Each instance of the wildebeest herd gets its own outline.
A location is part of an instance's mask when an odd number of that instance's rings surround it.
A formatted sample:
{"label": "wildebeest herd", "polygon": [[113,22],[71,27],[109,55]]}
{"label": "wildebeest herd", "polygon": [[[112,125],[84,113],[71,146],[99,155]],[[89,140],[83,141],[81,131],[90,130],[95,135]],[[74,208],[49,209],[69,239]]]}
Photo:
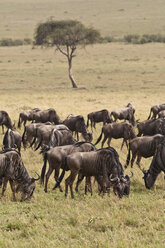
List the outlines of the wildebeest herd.
{"label": "wildebeest herd", "polygon": [[[89,190],[92,195],[92,187],[91,178],[93,176],[98,185],[98,190],[99,194],[109,193],[112,186],[113,192],[121,198],[125,195],[129,195],[130,191],[130,179],[133,175],[133,171],[130,175],[125,175],[123,167],[120,162],[118,153],[110,144],[112,138],[116,139],[123,138],[121,150],[125,142],[128,152],[125,164],[126,169],[131,159],[131,168],[137,156],[136,163],[145,176],[143,177],[146,188],[150,189],[153,186],[158,175],[161,171],[165,172],[165,104],[156,105],[151,108],[148,120],[141,122],[135,119],[135,108],[129,103],[126,107],[110,112],[106,109],[87,114],[87,125],[83,116],[79,115],[75,116],[71,114],[66,119],[62,121],[54,109],[50,109],[42,111],[38,108],[24,111],[19,114],[18,127],[20,130],[22,123],[24,126],[24,131],[22,137],[16,129],[15,124],[12,123],[11,119],[6,111],[0,111],[0,122],[3,134],[5,125],[7,130],[3,138],[3,147],[0,153],[0,185],[2,188],[2,197],[9,181],[13,195],[13,200],[16,200],[15,193],[21,191],[21,201],[32,198],[35,187],[35,181],[40,179],[41,183],[44,184],[44,191],[47,192],[49,176],[54,172],[55,184],[53,189],[59,188],[62,192],[61,183],[66,171],[71,171],[65,182],[65,198],[68,193],[68,186],[70,187],[71,197],[74,198],[73,185],[77,175],[77,181],[75,191],[78,192],[78,187],[85,176],[85,195]],[[22,144],[24,149],[31,148],[35,150],[41,148],[40,152],[43,156],[44,162],[41,172],[41,177],[37,173],[37,178],[30,177],[24,165],[21,155],[21,148]],[[91,144],[93,137],[93,128],[96,128],[96,123],[104,122],[101,133],[95,144]],[[146,158],[154,156],[148,170],[141,169],[140,162],[142,157]],[[101,140],[104,135],[100,150],[95,147]],[[79,132],[82,136],[84,141],[79,141]],[[106,139],[109,147],[103,148]],[[49,165],[48,171],[46,172],[47,161]],[[26,126],[27,121],[32,122]],[[137,128],[138,132],[136,135],[135,128]],[[63,172],[59,176],[61,168]],[[88,129],[90,124],[91,132]]]}

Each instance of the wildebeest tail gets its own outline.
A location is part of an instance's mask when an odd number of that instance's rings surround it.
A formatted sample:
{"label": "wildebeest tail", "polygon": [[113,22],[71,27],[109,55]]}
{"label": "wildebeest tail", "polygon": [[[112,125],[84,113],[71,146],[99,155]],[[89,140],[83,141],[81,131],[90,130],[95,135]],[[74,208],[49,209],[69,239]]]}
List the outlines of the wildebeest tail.
{"label": "wildebeest tail", "polygon": [[151,108],[150,113],[147,120],[149,120],[151,116],[152,109]]}
{"label": "wildebeest tail", "polygon": [[54,187],[53,190],[57,188],[60,184],[63,179],[63,177],[64,177],[67,166],[67,157],[65,157],[64,162],[63,170],[58,180],[58,181]]}
{"label": "wildebeest tail", "polygon": [[129,144],[128,155],[127,154],[126,164],[126,168],[129,164],[130,160],[130,142]]}
{"label": "wildebeest tail", "polygon": [[44,156],[44,164],[41,171],[41,183],[44,183],[44,178],[46,169],[47,159],[47,153],[45,153]]}
{"label": "wildebeest tail", "polygon": [[21,128],[21,116],[19,115],[18,128]]}
{"label": "wildebeest tail", "polygon": [[101,141],[103,132],[103,127],[100,135],[98,139],[94,145],[96,145]]}

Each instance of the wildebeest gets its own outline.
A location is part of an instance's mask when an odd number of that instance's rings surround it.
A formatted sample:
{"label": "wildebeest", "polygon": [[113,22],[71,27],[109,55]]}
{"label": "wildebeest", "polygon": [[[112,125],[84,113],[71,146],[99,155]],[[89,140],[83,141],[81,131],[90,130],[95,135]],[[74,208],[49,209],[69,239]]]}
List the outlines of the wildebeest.
{"label": "wildebeest", "polygon": [[158,118],[165,118],[165,110],[161,110],[158,114]]}
{"label": "wildebeest", "polygon": [[55,124],[56,125],[62,123],[62,122],[59,117],[55,110],[56,109],[51,108],[43,111],[41,111],[33,112],[33,121],[35,121],[37,123],[42,123],[51,122]]}
{"label": "wildebeest", "polygon": [[[3,196],[7,186],[7,182],[9,181],[10,183],[11,189],[13,193],[13,200],[16,200],[15,193],[19,191],[21,192],[21,201],[25,200],[29,200],[32,196],[35,188],[35,181],[40,179],[39,178],[41,177],[35,178],[31,178],[28,173],[18,152],[12,149],[7,149],[0,153],[0,179],[2,180],[3,177],[2,197]],[[14,187],[17,186],[16,188]]]}
{"label": "wildebeest", "polygon": [[92,138],[92,133],[88,131],[86,124],[85,126],[85,121],[83,116],[80,115],[76,116],[75,116],[71,114],[71,115],[68,116],[63,122],[63,124],[67,126],[71,131],[76,133],[77,135],[77,140],[79,140],[78,132],[79,133],[81,133],[85,141],[90,142],[91,142],[93,137]]}
{"label": "wildebeest", "polygon": [[6,128],[14,129],[15,127],[14,123],[13,125],[11,119],[8,114],[7,112],[2,110],[1,112],[0,110],[0,124],[2,127],[2,131],[4,135],[4,126],[8,127]]}
{"label": "wildebeest", "polygon": [[129,149],[126,162],[126,167],[128,166],[130,159],[130,153],[132,150],[132,155],[131,166],[132,168],[137,155],[137,159],[136,163],[140,168],[140,162],[142,157],[147,158],[153,156],[155,152],[157,145],[164,141],[165,140],[165,136],[164,136],[160,134],[157,134],[153,136],[149,136],[137,137],[131,140],[129,144]]}
{"label": "wildebeest", "polygon": [[18,148],[19,153],[21,149],[21,143],[22,139],[20,134],[16,131],[14,131],[9,128],[6,132],[3,139],[3,149],[12,148]]}
{"label": "wildebeest", "polygon": [[22,111],[19,115],[18,128],[21,128],[21,125],[23,122],[24,126],[25,127],[27,121],[33,121],[33,113],[35,112],[42,111],[38,108],[35,108],[31,110],[26,110]]}
{"label": "wildebeest", "polygon": [[95,128],[96,123],[103,122],[103,124],[108,123],[112,123],[113,121],[109,111],[106,109],[105,109],[98,111],[89,113],[87,116],[87,128],[89,125],[89,120],[91,123],[91,130],[94,127]]}
{"label": "wildebeest", "polygon": [[137,124],[138,134],[137,136],[140,137],[138,136],[145,135],[143,136],[147,135],[151,136],[157,134],[163,134],[163,127],[164,119],[162,118],[158,118],[160,119],[153,119],[144,121]]}
{"label": "wildebeest", "polygon": [[35,150],[36,150],[41,146],[46,145],[50,146],[63,145],[72,144],[76,142],[73,138],[72,135],[72,133],[67,126],[66,126],[62,124],[58,125],[44,125],[37,127],[35,132],[35,136],[30,146],[32,147],[35,143]]}
{"label": "wildebeest", "polygon": [[54,128],[51,132],[49,140],[49,142],[48,146],[51,147],[67,145],[74,144],[78,142],[73,138],[72,133],[70,130],[62,129],[62,128],[60,129]]}
{"label": "wildebeest", "polygon": [[136,137],[135,132],[133,127],[130,123],[126,122],[119,123],[113,122],[115,123],[105,124],[103,127],[100,135],[98,139],[95,144],[96,145],[100,142],[102,138],[102,134],[104,134],[104,139],[103,139],[101,147],[103,147],[104,144],[107,139],[108,139],[108,143],[107,141],[108,146],[110,146],[111,139],[113,138],[117,139],[119,138],[123,138],[123,142],[121,148],[121,150],[125,142],[127,146],[127,140],[132,139]]}
{"label": "wildebeest", "polygon": [[22,142],[25,150],[28,144],[30,145],[32,142],[33,138],[34,138],[36,133],[36,129],[37,127],[45,125],[44,123],[32,123],[24,127],[24,131],[22,137]]}
{"label": "wildebeest", "polygon": [[134,118],[135,109],[132,105],[132,104],[129,103],[125,108],[118,109],[111,112],[111,114],[114,118],[115,121],[117,121],[117,119],[122,120],[126,120],[124,121],[128,120],[134,127],[135,123],[135,116]]}
{"label": "wildebeest", "polygon": [[161,171],[165,173],[165,142],[162,142],[162,143],[158,145],[156,151],[149,168],[148,170],[142,170],[144,174],[143,180],[144,178],[145,185],[147,189],[151,189],[155,182],[157,178],[157,177]]}
{"label": "wildebeest", "polygon": [[[156,119],[157,114],[162,110],[165,110],[165,104],[161,104],[159,105],[155,105],[151,107],[149,116],[148,117],[148,121],[150,118],[151,116],[151,120],[152,119]],[[151,115],[152,113],[153,113],[152,118]]]}
{"label": "wildebeest", "polygon": [[47,186],[49,178],[53,171],[54,170],[55,170],[55,174],[54,176],[56,181],[58,182],[58,180],[60,168],[64,168],[65,157],[70,154],[74,152],[80,151],[83,152],[92,151],[96,150],[95,146],[93,144],[86,142],[77,142],[76,144],[70,145],[60,146],[52,148],[51,148],[46,152],[44,154],[44,163],[41,174],[41,178],[42,184],[44,181],[44,177],[46,169],[46,164],[48,160],[49,164],[49,168],[48,171],[46,175],[45,190],[46,193],[47,191]]}
{"label": "wildebeest", "polygon": [[[128,187],[127,180],[124,175],[122,166],[119,160],[118,154],[117,153],[113,147],[106,148],[95,151],[87,152],[79,152],[73,153],[69,155],[66,157],[62,176],[60,176],[59,181],[60,183],[62,180],[66,169],[70,169],[71,172],[69,176],[65,181],[65,197],[67,197],[68,191],[68,186],[70,186],[71,196],[73,198],[74,198],[73,189],[72,190],[73,183],[76,177],[76,175],[80,174],[87,177],[95,176],[99,183],[99,178],[102,177],[102,182],[101,189],[102,187],[104,194],[106,191],[107,185],[109,188],[110,183],[110,179],[113,184],[114,190],[114,192],[116,192],[120,198],[124,195],[125,189],[126,188]],[[128,189],[127,194],[129,191]]]}

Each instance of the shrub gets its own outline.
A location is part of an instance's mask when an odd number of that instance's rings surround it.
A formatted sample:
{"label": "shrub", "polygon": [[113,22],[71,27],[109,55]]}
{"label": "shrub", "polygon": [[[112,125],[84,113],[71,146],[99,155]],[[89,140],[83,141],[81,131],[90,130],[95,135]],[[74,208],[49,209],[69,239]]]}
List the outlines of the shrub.
{"label": "shrub", "polygon": [[8,38],[0,40],[0,46],[19,46],[32,44],[32,43],[31,39],[25,38],[27,39],[22,40],[18,39],[12,40],[11,38]]}

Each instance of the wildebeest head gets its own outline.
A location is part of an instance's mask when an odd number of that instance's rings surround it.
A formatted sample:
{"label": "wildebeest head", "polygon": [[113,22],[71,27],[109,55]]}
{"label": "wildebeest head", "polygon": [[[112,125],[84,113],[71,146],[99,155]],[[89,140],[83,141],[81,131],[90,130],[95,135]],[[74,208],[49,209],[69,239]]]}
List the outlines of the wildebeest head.
{"label": "wildebeest head", "polygon": [[156,179],[156,177],[155,177],[151,174],[149,170],[146,170],[142,169],[143,174],[144,174],[143,178],[144,180],[145,186],[147,189],[151,189],[151,188],[153,185]]}
{"label": "wildebeest head", "polygon": [[20,191],[22,194],[21,201],[25,200],[29,200],[32,196],[36,186],[35,184],[35,180],[36,181],[40,179],[40,177],[37,173],[38,177],[36,178],[32,177],[32,178],[29,177],[27,181],[19,184],[18,185],[16,189],[16,192]]}
{"label": "wildebeest head", "polygon": [[93,138],[93,136],[92,132],[86,131],[88,132],[83,132],[82,135],[85,141],[87,142],[91,142]]}
{"label": "wildebeest head", "polygon": [[127,195],[128,196],[130,192],[130,178],[133,176],[133,172],[131,176],[126,175],[125,177],[124,175],[119,178],[119,177],[112,178],[112,173],[110,176],[110,180],[113,184],[113,190],[116,195],[118,195],[119,198],[121,198],[125,195]]}

